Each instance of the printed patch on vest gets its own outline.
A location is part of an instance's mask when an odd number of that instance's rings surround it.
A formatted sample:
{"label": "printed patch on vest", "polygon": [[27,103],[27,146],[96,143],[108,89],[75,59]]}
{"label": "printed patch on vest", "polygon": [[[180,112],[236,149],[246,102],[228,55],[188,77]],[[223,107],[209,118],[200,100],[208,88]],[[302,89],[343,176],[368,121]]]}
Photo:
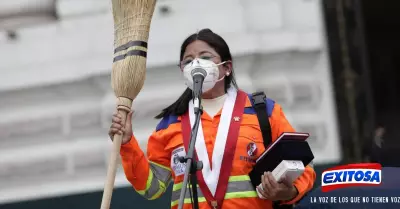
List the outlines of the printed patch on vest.
{"label": "printed patch on vest", "polygon": [[186,164],[180,162],[179,157],[185,157],[186,155],[185,149],[182,145],[182,147],[179,147],[174,150],[173,151],[171,157],[171,167],[175,174],[175,176],[179,176],[184,174],[185,172]]}
{"label": "printed patch on vest", "polygon": [[255,163],[255,156],[257,153],[257,145],[255,143],[251,142],[247,145],[246,149],[247,155],[248,156],[240,156],[240,160],[250,162]]}
{"label": "printed patch on vest", "polygon": [[248,144],[247,147],[247,153],[249,157],[253,157],[257,152],[257,147],[255,143],[252,142]]}

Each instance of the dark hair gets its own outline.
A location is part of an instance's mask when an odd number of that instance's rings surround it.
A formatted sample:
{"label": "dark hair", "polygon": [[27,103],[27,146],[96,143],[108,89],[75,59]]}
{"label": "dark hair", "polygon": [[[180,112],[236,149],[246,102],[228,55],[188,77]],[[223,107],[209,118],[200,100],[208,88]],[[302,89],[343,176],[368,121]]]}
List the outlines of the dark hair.
{"label": "dark hair", "polygon": [[[229,47],[223,38],[209,29],[203,29],[196,33],[192,34],[184,41],[181,47],[180,56],[180,61],[182,61],[185,52],[188,45],[192,43],[197,40],[200,40],[205,42],[217,52],[221,58],[221,61],[232,61],[232,58]],[[169,115],[174,115],[178,116],[182,115],[187,111],[189,102],[192,98],[192,89],[187,88],[179,98],[174,103],[162,110],[163,111],[154,118],[159,119]],[[224,82],[225,91],[230,88],[231,83],[234,87],[238,88],[236,82],[233,70],[229,75],[225,77]]]}

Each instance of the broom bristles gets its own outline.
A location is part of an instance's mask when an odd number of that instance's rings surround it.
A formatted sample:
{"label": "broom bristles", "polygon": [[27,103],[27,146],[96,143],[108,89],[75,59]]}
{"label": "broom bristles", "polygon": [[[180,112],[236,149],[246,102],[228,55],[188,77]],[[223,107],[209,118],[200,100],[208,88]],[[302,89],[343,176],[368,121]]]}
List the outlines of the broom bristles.
{"label": "broom bristles", "polygon": [[143,87],[145,79],[147,54],[147,45],[151,21],[155,6],[156,0],[112,0],[114,24],[114,61],[112,67],[112,87],[116,96],[119,98],[119,104],[130,108],[131,104],[127,104],[127,101],[122,101],[124,97],[129,100],[134,100]]}

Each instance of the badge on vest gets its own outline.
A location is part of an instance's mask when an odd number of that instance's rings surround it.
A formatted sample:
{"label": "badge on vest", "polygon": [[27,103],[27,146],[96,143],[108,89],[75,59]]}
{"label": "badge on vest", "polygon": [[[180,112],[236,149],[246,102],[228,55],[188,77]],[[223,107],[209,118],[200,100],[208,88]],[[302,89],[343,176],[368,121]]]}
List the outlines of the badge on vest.
{"label": "badge on vest", "polygon": [[246,148],[247,156],[240,156],[240,160],[250,162],[255,162],[255,156],[257,153],[257,146],[254,142],[250,142],[247,146]]}
{"label": "badge on vest", "polygon": [[172,151],[171,160],[171,167],[175,174],[175,176],[179,176],[184,174],[185,172],[186,164],[182,163],[179,161],[179,157],[185,157],[186,155],[185,148],[182,146],[177,148]]}
{"label": "badge on vest", "polygon": [[249,157],[253,157],[257,152],[257,147],[255,143],[252,142],[248,144],[247,147],[247,153]]}

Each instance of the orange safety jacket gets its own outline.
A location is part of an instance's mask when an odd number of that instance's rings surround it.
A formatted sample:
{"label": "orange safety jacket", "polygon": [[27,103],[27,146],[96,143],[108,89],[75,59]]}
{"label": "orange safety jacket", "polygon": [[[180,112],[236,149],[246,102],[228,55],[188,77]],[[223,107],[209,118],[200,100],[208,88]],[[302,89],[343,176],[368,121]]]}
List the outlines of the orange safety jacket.
{"label": "orange safety jacket", "polygon": [[[198,183],[198,197],[200,209],[210,209],[215,207],[219,209],[243,208],[262,209],[272,209],[272,201],[259,198],[253,185],[248,175],[255,164],[255,161],[265,149],[258,119],[247,94],[239,90],[237,96],[232,118],[237,122],[232,122],[228,134],[222,166],[215,196],[212,195],[206,185],[201,171],[197,171]],[[172,179],[174,181],[171,202],[171,208],[177,208],[184,175],[185,165],[179,162],[176,156],[186,156],[190,134],[190,125],[188,121],[188,113],[181,116],[170,115],[162,119],[148,140],[147,159],[139,146],[134,135],[129,142],[121,146],[121,157],[125,175],[136,191],[144,197],[151,200],[160,197],[165,191]],[[285,116],[280,105],[267,98],[267,111],[271,127],[272,141],[276,140],[283,132],[295,132],[294,128],[290,125]],[[205,112],[201,115],[201,120],[208,157],[211,161],[217,130],[220,122],[221,110],[212,118]],[[291,200],[282,204],[293,204],[302,198],[313,186],[316,176],[312,166],[308,165],[302,175],[293,183],[298,191],[298,196]],[[189,187],[186,191],[184,209],[192,208]],[[253,147],[256,144],[256,149],[249,152],[249,147]]]}

